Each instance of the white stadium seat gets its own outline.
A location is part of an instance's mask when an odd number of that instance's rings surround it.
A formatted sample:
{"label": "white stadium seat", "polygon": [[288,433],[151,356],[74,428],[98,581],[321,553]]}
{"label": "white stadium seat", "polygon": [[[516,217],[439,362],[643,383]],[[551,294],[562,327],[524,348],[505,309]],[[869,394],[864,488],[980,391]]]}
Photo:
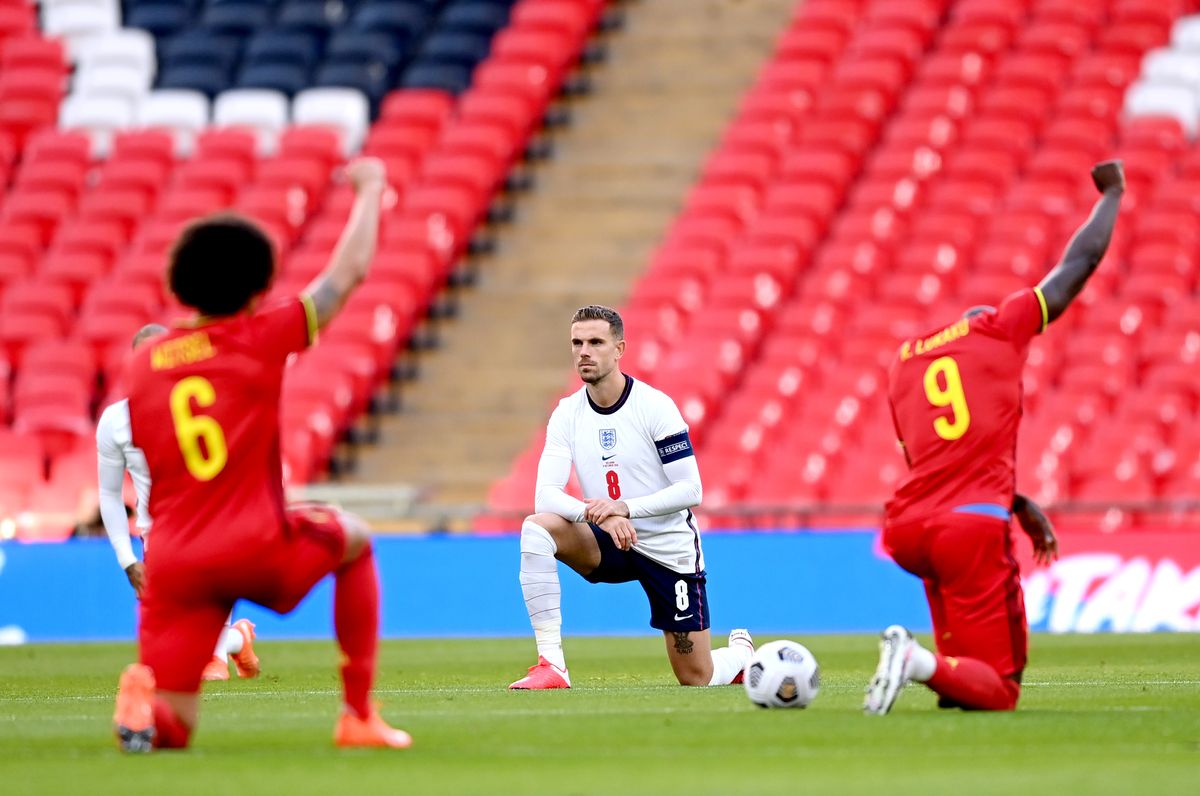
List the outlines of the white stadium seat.
{"label": "white stadium seat", "polygon": [[196,136],[209,124],[210,112],[210,103],[207,96],[199,92],[181,89],[160,89],[149,93],[141,103],[138,110],[137,125],[146,128],[164,128],[172,131],[177,155],[184,158],[191,154]]}
{"label": "white stadium seat", "polygon": [[1142,62],[1141,75],[1144,79],[1159,84],[1177,84],[1186,86],[1195,90],[1200,88],[1200,52],[1184,52],[1172,49],[1161,48],[1147,53]]}
{"label": "white stadium seat", "polygon": [[66,97],[60,108],[59,127],[65,129],[81,129],[87,131],[91,139],[93,157],[106,158],[111,148],[114,133],[132,127],[135,116],[135,103],[117,96],[110,95],[90,96],[72,94]]}
{"label": "white stadium seat", "polygon": [[1181,51],[1193,51],[1200,52],[1200,15],[1183,16],[1175,22],[1172,28],[1171,41],[1174,48]]}
{"label": "white stadium seat", "polygon": [[139,69],[152,77],[156,72],[156,59],[154,38],[147,32],[139,29],[123,28],[110,33],[86,39],[80,44],[79,61],[80,67],[85,69],[103,66],[122,66]]}
{"label": "white stadium seat", "polygon": [[252,127],[257,133],[259,154],[266,155],[274,152],[279,135],[288,124],[288,104],[286,96],[282,92],[266,89],[232,89],[219,94],[213,106],[213,124],[218,126]]}
{"label": "white stadium seat", "polygon": [[120,16],[118,6],[101,0],[94,2],[87,0],[62,0],[45,6],[42,15],[42,30],[46,35],[64,37],[67,43],[68,54],[72,60],[76,60],[88,39],[102,36],[118,29]]}
{"label": "white stadium seat", "polygon": [[1176,84],[1167,84],[1145,81],[1139,81],[1131,85],[1126,94],[1124,107],[1127,115],[1134,116],[1150,115],[1177,118],[1189,136],[1195,136],[1200,108],[1195,90]]}
{"label": "white stadium seat", "polygon": [[298,124],[312,124],[333,126],[341,131],[344,153],[348,156],[357,152],[363,143],[369,124],[369,103],[363,92],[347,88],[315,88],[298,92],[293,102],[293,121]]}
{"label": "white stadium seat", "polygon": [[73,92],[80,95],[91,96],[103,96],[114,95],[127,98],[136,104],[148,91],[152,79],[151,75],[139,69],[126,66],[100,66],[89,68],[79,68],[74,79]]}

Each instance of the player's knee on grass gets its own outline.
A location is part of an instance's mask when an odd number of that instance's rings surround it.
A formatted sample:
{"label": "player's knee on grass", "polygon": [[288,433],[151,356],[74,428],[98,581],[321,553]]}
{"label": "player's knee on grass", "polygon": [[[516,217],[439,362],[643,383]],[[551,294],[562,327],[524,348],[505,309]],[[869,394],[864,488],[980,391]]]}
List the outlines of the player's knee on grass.
{"label": "player's knee on grass", "polygon": [[674,673],[679,684],[685,686],[708,686],[713,676],[712,649],[704,644],[696,644],[695,633],[666,631],[664,635],[668,646],[668,656]]}
{"label": "player's knee on grass", "polygon": [[698,661],[695,665],[674,666],[674,672],[680,685],[687,686],[707,687],[712,679],[712,665],[710,660],[707,667],[700,666]]}

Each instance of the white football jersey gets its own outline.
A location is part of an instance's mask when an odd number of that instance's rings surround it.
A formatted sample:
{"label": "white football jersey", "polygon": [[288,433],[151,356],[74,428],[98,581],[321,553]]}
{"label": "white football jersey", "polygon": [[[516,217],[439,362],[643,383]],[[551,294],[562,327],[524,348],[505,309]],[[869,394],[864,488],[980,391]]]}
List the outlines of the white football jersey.
{"label": "white football jersey", "polygon": [[150,475],[144,452],[132,444],[130,417],[127,398],[108,405],[97,422],[96,434],[99,466],[127,470],[131,477],[137,498],[137,527],[143,531],[151,527],[151,518],[148,512],[148,504],[150,489]]}
{"label": "white football jersey", "polygon": [[[645,497],[673,485],[664,470],[665,464],[693,455],[686,423],[672,399],[662,392],[629,376],[626,389],[617,402],[606,409],[593,404],[585,386],[561,401],[549,419],[544,456],[568,457],[573,463],[584,497],[627,500]],[[678,573],[698,573],[705,568],[697,522],[689,508],[663,515],[632,518],[638,536],[633,550]]]}

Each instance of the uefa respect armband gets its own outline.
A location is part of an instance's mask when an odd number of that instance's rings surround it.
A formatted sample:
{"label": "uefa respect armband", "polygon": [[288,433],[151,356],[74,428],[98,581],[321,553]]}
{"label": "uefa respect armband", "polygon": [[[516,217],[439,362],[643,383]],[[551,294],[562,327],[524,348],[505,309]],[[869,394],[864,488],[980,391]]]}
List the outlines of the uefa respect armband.
{"label": "uefa respect armband", "polygon": [[684,430],[656,442],[657,452],[663,465],[694,455],[694,451],[690,439],[688,431]]}

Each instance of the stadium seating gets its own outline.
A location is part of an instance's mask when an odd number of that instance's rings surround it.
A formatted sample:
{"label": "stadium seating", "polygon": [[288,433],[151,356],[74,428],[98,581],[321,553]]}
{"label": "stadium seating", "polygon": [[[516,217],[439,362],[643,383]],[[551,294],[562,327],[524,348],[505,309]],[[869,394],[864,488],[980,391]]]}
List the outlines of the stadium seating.
{"label": "stadium seating", "polygon": [[[631,355],[628,369],[675,396],[699,445],[706,508],[717,524],[743,522],[770,507],[780,516],[832,523],[870,522],[904,470],[880,390],[883,367],[902,338],[947,322],[973,303],[996,304],[1012,289],[1035,283],[1049,269],[1095,199],[1087,168],[1102,157],[1124,157],[1130,182],[1122,217],[1107,259],[1077,304],[1033,350],[1026,380],[1027,417],[1021,439],[1018,484],[1049,504],[1127,504],[1105,527],[1141,521],[1158,500],[1195,497],[1197,396],[1196,200],[1200,19],[1196,2],[922,0],[809,0],[801,4],[707,163],[677,220],[633,288],[625,312]],[[491,508],[515,513],[529,507],[541,439],[536,439],[492,490]],[[752,329],[729,320],[752,316]]]}
{"label": "stadium seating", "polygon": [[[322,476],[337,445],[391,375],[393,362],[445,284],[510,169],[519,160],[603,11],[604,0],[361,0],[337,4],[316,0],[62,1],[36,6],[9,4],[0,18],[0,407],[3,473],[37,461],[36,478],[6,482],[1,513],[10,517],[34,500],[39,510],[67,494],[67,515],[77,504],[62,478],[46,482],[57,460],[89,447],[92,419],[110,397],[133,331],[148,321],[168,321],[179,312],[162,290],[163,255],[184,222],[229,207],[257,219],[276,242],[280,265],[276,293],[301,290],[328,260],[351,205],[351,193],[329,177],[359,151],[386,159],[390,180],[379,261],[368,285],[324,334],[322,345],[298,359],[285,384],[286,476],[296,484]],[[493,36],[506,32],[504,52],[492,52]],[[25,532],[49,539],[57,532],[31,526]]]}

